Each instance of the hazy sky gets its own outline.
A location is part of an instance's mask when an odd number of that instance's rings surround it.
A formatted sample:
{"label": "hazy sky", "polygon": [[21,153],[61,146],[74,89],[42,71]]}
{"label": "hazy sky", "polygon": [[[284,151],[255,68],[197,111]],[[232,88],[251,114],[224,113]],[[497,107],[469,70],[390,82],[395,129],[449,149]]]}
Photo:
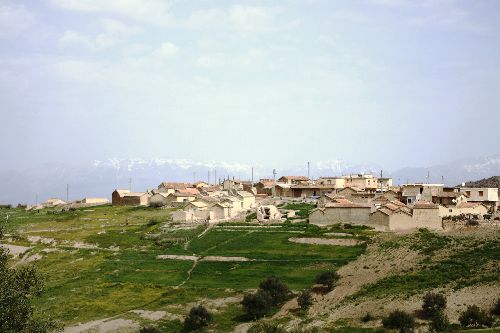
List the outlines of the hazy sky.
{"label": "hazy sky", "polygon": [[435,164],[459,158],[500,152],[498,146],[500,115],[500,1],[326,0],[253,1],[121,0],[46,0],[18,1],[0,0],[0,132],[2,160],[0,169],[41,165],[46,162],[81,163],[95,159],[141,157],[164,157],[221,160],[270,165],[339,159],[354,163],[375,162],[389,168]]}

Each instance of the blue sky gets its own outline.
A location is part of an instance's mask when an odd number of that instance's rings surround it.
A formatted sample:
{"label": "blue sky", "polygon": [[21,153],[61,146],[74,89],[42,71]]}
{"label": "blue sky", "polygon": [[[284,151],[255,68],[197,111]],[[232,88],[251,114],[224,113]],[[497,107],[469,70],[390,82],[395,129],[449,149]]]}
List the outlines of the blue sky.
{"label": "blue sky", "polygon": [[307,0],[261,1],[67,0],[16,1],[0,0],[0,138],[2,142],[2,169],[41,165],[53,161],[77,164],[99,159],[139,157],[143,158],[168,157],[201,160],[215,160],[283,166],[289,164],[340,159],[355,163],[378,163],[388,168],[437,164],[464,157],[498,153],[498,125],[500,121],[500,1],[452,1],[361,0],[357,1]]}

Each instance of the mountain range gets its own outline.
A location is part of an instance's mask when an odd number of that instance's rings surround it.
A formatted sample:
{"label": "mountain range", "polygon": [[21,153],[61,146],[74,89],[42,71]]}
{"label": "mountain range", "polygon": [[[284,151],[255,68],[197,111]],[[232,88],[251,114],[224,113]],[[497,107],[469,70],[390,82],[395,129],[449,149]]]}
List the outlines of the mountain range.
{"label": "mountain range", "polygon": [[[247,164],[216,161],[202,161],[166,158],[146,159],[133,158],[127,159],[98,160],[76,167],[57,163],[22,170],[0,171],[0,203],[30,203],[41,202],[50,197],[66,198],[66,187],[68,183],[70,201],[86,197],[110,197],[114,188],[128,188],[130,184],[133,191],[140,191],[156,188],[161,181],[179,181],[208,180],[210,170],[210,182],[215,183],[215,176],[219,179],[230,177],[251,180],[252,166]],[[482,157],[458,160],[447,164],[424,167],[408,167],[395,170],[384,170],[383,175],[393,177],[394,185],[409,182],[425,182],[440,183],[444,180],[445,185],[453,186],[465,182],[500,175],[500,154]],[[310,173],[312,177],[341,175],[348,173],[371,172],[378,175],[384,166],[377,164],[354,164],[339,160],[329,160],[310,163]],[[277,169],[277,177],[284,175],[308,175],[307,163]],[[273,178],[273,166],[255,165],[253,169],[254,180],[261,178]]]}

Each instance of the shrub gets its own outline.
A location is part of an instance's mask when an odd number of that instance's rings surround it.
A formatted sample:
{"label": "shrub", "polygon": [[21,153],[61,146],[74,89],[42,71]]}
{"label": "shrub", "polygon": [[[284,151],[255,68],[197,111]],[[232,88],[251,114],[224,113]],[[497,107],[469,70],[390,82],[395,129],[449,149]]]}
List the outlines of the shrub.
{"label": "shrub", "polygon": [[493,323],[493,319],[484,311],[475,305],[466,307],[468,308],[460,314],[459,320],[460,324],[464,327],[473,328],[487,327],[491,327]]}
{"label": "shrub", "polygon": [[308,290],[303,290],[299,295],[297,300],[300,307],[304,310],[308,309],[313,303],[311,292]]}
{"label": "shrub", "polygon": [[397,310],[391,312],[388,317],[384,318],[382,322],[384,327],[390,329],[397,329],[399,333],[404,333],[413,332],[415,325],[415,321],[413,317],[409,314],[403,311]]}
{"label": "shrub", "polygon": [[435,314],[438,312],[443,311],[446,307],[446,302],[447,304],[446,298],[443,294],[435,293],[427,293],[423,298],[422,310],[424,315],[428,318],[430,318]]}
{"label": "shrub", "polygon": [[259,290],[259,291],[253,294],[249,294],[245,295],[241,303],[245,310],[245,312],[253,318],[256,319],[261,317],[268,313],[272,306],[273,302],[270,294],[266,291]]}
{"label": "shrub", "polygon": [[374,318],[370,313],[367,313],[366,315],[361,318],[361,321],[365,323],[369,322],[375,319]]}
{"label": "shrub", "polygon": [[161,223],[163,221],[160,218],[154,217],[152,218],[148,221],[147,226],[153,226]]}
{"label": "shrub", "polygon": [[267,322],[261,322],[252,326],[248,331],[248,333],[286,333],[286,330],[279,325],[273,323]]}
{"label": "shrub", "polygon": [[499,297],[491,310],[491,314],[495,315],[500,316],[500,299]]}
{"label": "shrub", "polygon": [[191,308],[190,312],[186,318],[184,322],[183,328],[184,332],[190,332],[194,331],[199,330],[207,326],[212,322],[213,318],[212,314],[204,307],[200,304],[199,306]]}
{"label": "shrub", "polygon": [[331,271],[325,271],[318,276],[316,280],[316,283],[323,285],[326,289],[327,291],[331,291],[340,277],[337,272]]}
{"label": "shrub", "polygon": [[141,328],[139,332],[140,333],[161,333],[161,330],[159,328],[152,326],[146,326],[142,328]]}
{"label": "shrub", "polygon": [[450,323],[448,318],[442,309],[438,311],[433,313],[430,324],[429,325],[429,330],[432,332],[443,332],[448,331],[450,327]]}
{"label": "shrub", "polygon": [[270,296],[272,301],[272,305],[278,305],[286,300],[290,297],[291,293],[288,287],[277,277],[272,276],[261,282],[259,286],[262,291],[268,292]]}

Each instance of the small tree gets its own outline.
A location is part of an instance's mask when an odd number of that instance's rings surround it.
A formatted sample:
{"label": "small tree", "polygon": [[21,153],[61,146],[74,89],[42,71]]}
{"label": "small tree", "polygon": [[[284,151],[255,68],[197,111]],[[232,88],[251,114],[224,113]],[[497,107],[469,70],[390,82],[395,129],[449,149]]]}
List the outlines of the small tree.
{"label": "small tree", "polygon": [[271,298],[273,305],[277,305],[283,302],[289,298],[291,293],[288,287],[277,277],[272,276],[261,282],[259,286],[262,291],[268,292]]}
{"label": "small tree", "polygon": [[259,291],[253,294],[249,294],[245,295],[241,303],[245,310],[245,312],[253,318],[256,319],[261,317],[268,313],[272,306],[273,302],[270,294],[266,291],[259,290]]}
{"label": "small tree", "polygon": [[444,332],[448,330],[450,326],[450,323],[448,318],[444,312],[445,311],[439,310],[441,311],[434,312],[434,313],[431,318],[431,321],[429,325],[429,330],[432,332]]}
{"label": "small tree", "polygon": [[311,292],[308,290],[303,290],[299,295],[297,299],[298,305],[304,310],[308,309],[313,303]]}
{"label": "small tree", "polygon": [[422,310],[424,315],[428,318],[432,318],[431,317],[438,312],[442,311],[446,308],[446,304],[447,304],[446,298],[443,294],[437,293],[427,293],[423,298]]}
{"label": "small tree", "polygon": [[374,318],[370,313],[366,313],[366,315],[364,315],[361,319],[362,322],[366,323],[371,321],[375,319]]}
{"label": "small tree", "polygon": [[327,291],[332,291],[336,283],[339,279],[340,277],[337,272],[333,271],[325,271],[318,276],[316,280],[316,283],[323,285],[325,287]]}
{"label": "small tree", "polygon": [[189,315],[186,318],[183,326],[184,332],[190,332],[199,330],[204,328],[212,322],[213,318],[212,314],[204,307],[200,304],[199,306],[191,308]]}
{"label": "small tree", "polygon": [[487,327],[491,327],[493,323],[493,318],[489,316],[486,312],[482,310],[476,305],[471,305],[473,306],[468,306],[466,310],[459,316],[459,320],[460,324],[464,327],[473,328]]}
{"label": "small tree", "polygon": [[499,297],[491,310],[491,314],[495,315],[500,316],[500,299]]}
{"label": "small tree", "polygon": [[409,314],[403,311],[397,310],[391,312],[388,317],[384,318],[382,322],[384,327],[390,329],[397,329],[399,333],[404,333],[413,332],[415,325],[415,321],[413,317]]}

